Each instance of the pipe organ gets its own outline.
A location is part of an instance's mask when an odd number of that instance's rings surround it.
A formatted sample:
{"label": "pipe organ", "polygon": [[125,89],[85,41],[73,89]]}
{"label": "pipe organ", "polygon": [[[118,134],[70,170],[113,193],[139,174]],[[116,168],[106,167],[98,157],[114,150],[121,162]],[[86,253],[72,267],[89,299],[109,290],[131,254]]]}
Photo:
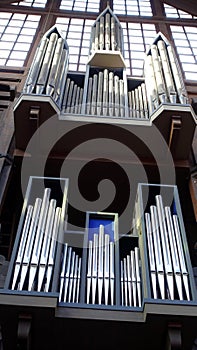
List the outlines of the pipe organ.
{"label": "pipe organ", "polygon": [[[162,303],[163,300],[183,302],[189,302],[195,299],[195,287],[182,219],[178,194],[176,186],[166,186],[150,184],[139,184],[134,211],[131,234],[122,236],[118,229],[118,214],[112,213],[86,212],[86,225],[83,232],[83,245],[74,245],[67,234],[77,235],[77,233],[67,231],[66,227],[67,209],[67,194],[53,199],[54,187],[57,188],[58,178],[46,178],[51,187],[45,186],[42,197],[37,197],[38,189],[45,179],[32,177],[30,180],[19,225],[15,247],[13,251],[7,282],[8,288],[19,292],[24,291],[39,293],[46,293],[55,292],[58,296],[59,303],[69,305],[82,304],[87,307],[94,305],[98,307],[141,308],[147,299],[151,299],[156,303]],[[68,179],[60,179],[64,184],[65,193],[69,192]],[[147,199],[147,190],[151,191]]]}
{"label": "pipe organ", "polygon": [[92,31],[91,44],[91,55],[94,51],[101,50],[122,51],[123,46],[122,39],[122,32],[120,24],[116,17],[114,16],[109,7],[108,11],[106,11],[99,16],[96,22],[93,27]]}
{"label": "pipe organ", "polygon": [[31,94],[35,94],[40,95],[45,94],[53,97],[54,101],[61,107],[62,101],[64,82],[67,74],[68,64],[68,47],[66,42],[56,27],[54,26],[46,33],[44,35],[40,42],[30,69],[24,88],[24,93]]}
{"label": "pipe organ", "polygon": [[188,100],[181,71],[176,56],[172,47],[160,32],[147,52],[144,63],[144,78],[137,82],[134,87],[130,87],[130,83],[126,74],[126,67],[124,63],[124,50],[122,29],[117,17],[114,15],[109,6],[108,6],[100,15],[92,26],[92,33],[90,43],[90,49],[86,72],[84,80],[80,84],[69,76],[68,68],[69,58],[69,49],[65,40],[61,35],[59,29],[55,26],[50,29],[43,37],[37,50],[28,75],[24,89],[24,93],[30,95],[34,94],[51,96],[60,109],[62,114],[70,114],[89,115],[106,117],[106,116],[119,118],[150,119],[155,110],[162,104],[187,104]]}
{"label": "pipe organ", "polygon": [[158,106],[162,103],[169,103],[176,104],[174,103],[187,104],[188,102],[187,93],[185,88],[183,79],[179,64],[174,51],[171,45],[167,43],[165,38],[161,34],[151,46],[146,56],[144,66],[144,70],[145,82],[147,91],[148,99],[149,110],[150,116]]}
{"label": "pipe organ", "polygon": [[[159,193],[163,191],[163,185],[139,185],[132,223],[132,233],[125,236],[118,231],[118,213],[87,213],[84,231],[79,234],[83,237],[83,244],[78,248],[69,241],[69,232],[65,229],[67,213],[66,209],[68,185],[68,179],[62,179],[65,193],[56,190],[58,179],[45,179],[51,184],[38,191],[33,182],[45,182],[44,178],[35,180],[32,176],[26,195],[7,281],[7,288],[18,292],[25,291],[39,293],[47,293],[54,292],[58,294],[59,304],[82,304],[86,306],[92,305],[125,308],[142,308],[145,301],[151,299],[158,304],[166,300],[170,301],[187,302],[195,300],[193,278],[176,186],[164,186],[167,194],[171,190],[171,197],[166,199]],[[32,104],[32,95],[37,95],[36,104],[41,97],[46,102],[51,101],[59,106],[60,112],[64,117],[61,122],[65,124],[67,115],[78,115],[77,121],[82,120],[81,116],[94,116],[101,117],[124,118],[131,120],[148,120],[160,104],[187,104],[187,97],[179,67],[171,46],[161,34],[150,47],[145,59],[144,69],[145,79],[136,80],[127,78],[124,65],[120,66],[116,54],[124,56],[121,25],[118,20],[108,6],[93,24],[90,48],[90,56],[85,75],[80,79],[78,73],[67,72],[69,57],[67,44],[55,26],[43,36],[32,64],[23,92]],[[145,187],[150,190],[150,197],[145,204],[146,192]],[[66,137],[62,142],[65,153]],[[94,57],[101,54],[98,61]],[[144,159],[148,154],[142,155]]]}
{"label": "pipe organ", "polygon": [[[168,185],[177,181],[183,201],[186,192],[189,199],[188,180],[192,141],[196,125],[196,119],[188,102],[183,80],[172,47],[160,32],[145,55],[144,78],[127,77],[124,62],[124,52],[121,25],[108,6],[93,24],[89,55],[85,73],[68,71],[69,49],[57,26],[52,27],[42,38],[29,71],[23,93],[19,97],[14,107],[15,137],[14,167],[3,174],[9,177],[2,198],[7,216],[7,204],[19,195],[19,201],[12,206],[13,223],[12,232],[16,233],[4,287],[0,290],[2,305],[0,318],[8,341],[15,342],[17,331],[22,339],[21,347],[25,346],[23,342],[28,323],[32,320],[33,347],[37,349],[60,347],[72,342],[74,346],[92,348],[93,343],[97,349],[103,346],[103,337],[107,339],[106,348],[126,347],[131,341],[134,348],[142,350],[146,341],[153,350],[163,348],[166,335],[171,327],[177,328],[177,318],[183,333],[183,349],[187,347],[193,336],[196,325],[196,286],[188,247],[193,239],[191,231],[186,235],[177,185]],[[30,176],[23,202],[21,190],[28,177],[32,172],[41,176]],[[183,203],[183,213],[187,217],[187,203]],[[80,328],[79,340],[72,336]],[[22,209],[19,218],[18,211],[19,205]],[[165,179],[168,184],[158,184]],[[54,334],[54,343],[49,335]],[[187,327],[193,328],[191,335]],[[16,347],[7,345],[10,350]]]}

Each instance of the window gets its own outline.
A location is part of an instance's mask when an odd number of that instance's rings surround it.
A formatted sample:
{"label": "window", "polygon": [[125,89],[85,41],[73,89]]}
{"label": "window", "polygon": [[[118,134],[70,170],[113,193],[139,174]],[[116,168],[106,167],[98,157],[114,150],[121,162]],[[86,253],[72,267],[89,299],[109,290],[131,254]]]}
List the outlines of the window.
{"label": "window", "polygon": [[69,47],[69,70],[76,71],[76,70],[86,72],[86,65],[88,60],[90,41],[91,32],[94,21],[90,20],[70,18],[62,18],[58,17],[56,22],[60,27],[62,33],[66,38],[67,43]]}
{"label": "window", "polygon": [[154,24],[127,23],[122,22],[121,25],[123,29],[124,49],[124,53],[126,66],[128,75],[139,76],[143,76],[143,67],[145,55],[146,50],[148,49],[150,44],[152,44],[156,36],[156,30]]}
{"label": "window", "polygon": [[12,5],[24,6],[37,7],[44,8],[47,2],[47,0],[22,0],[24,1],[20,1],[17,3],[13,3]]}
{"label": "window", "polygon": [[152,10],[150,0],[114,0],[113,2],[114,12],[118,14],[128,15],[139,16],[152,16]]}
{"label": "window", "polygon": [[197,80],[197,40],[196,42],[197,34],[197,28],[195,27],[183,26],[175,26],[171,25],[170,27],[171,29],[173,38],[182,67],[185,74],[185,78],[189,80]]}
{"label": "window", "polygon": [[0,13],[0,65],[11,66],[23,66],[28,52],[29,50],[38,26],[39,22],[41,16],[35,15],[29,15],[16,13],[16,14],[9,13],[3,12],[5,13]]}
{"label": "window", "polygon": [[164,6],[166,17],[177,18],[191,18],[194,17],[190,14],[181,10],[175,8],[175,7],[165,4],[164,5]]}
{"label": "window", "polygon": [[88,1],[82,0],[62,0],[60,5],[60,9],[63,10],[80,11],[95,12],[99,12],[99,8],[100,2],[99,0],[86,0]]}

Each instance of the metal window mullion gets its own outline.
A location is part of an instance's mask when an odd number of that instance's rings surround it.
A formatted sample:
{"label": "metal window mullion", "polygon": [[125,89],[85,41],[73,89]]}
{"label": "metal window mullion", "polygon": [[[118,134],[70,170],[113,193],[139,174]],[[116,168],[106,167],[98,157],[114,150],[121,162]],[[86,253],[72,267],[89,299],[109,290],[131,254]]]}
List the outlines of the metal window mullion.
{"label": "metal window mullion", "polygon": [[[23,24],[20,28],[20,30],[18,34],[17,33],[17,37],[14,43],[13,48],[16,43],[20,34],[22,29],[23,29],[25,21],[26,21],[28,15],[26,15],[25,20],[24,18]],[[6,60],[6,63],[5,66],[10,58],[11,53],[14,51],[12,47],[12,49],[10,51],[8,56]],[[11,17],[12,19],[13,15],[13,13]]]}
{"label": "metal window mullion", "polygon": [[76,0],[73,0],[72,9],[72,11],[74,11],[75,3]]}
{"label": "metal window mullion", "polygon": [[82,48],[82,44],[84,32],[85,25],[85,21],[83,18],[83,24],[81,34],[81,38],[79,50],[78,61],[77,65],[77,69],[79,69],[80,60]]}
{"label": "metal window mullion", "polygon": [[146,43],[144,35],[142,23],[140,23],[141,31],[143,42],[144,48],[144,52],[146,52]]}
{"label": "metal window mullion", "polygon": [[137,0],[138,10],[139,16],[141,16],[141,9],[139,4],[139,0]]}
{"label": "metal window mullion", "polygon": [[128,23],[126,23],[127,36],[128,42],[128,51],[129,55],[130,67],[130,74],[132,77],[132,57],[131,53],[130,40],[129,31],[128,27]]}
{"label": "metal window mullion", "polygon": [[186,31],[185,30],[185,26],[183,26],[183,29],[188,42],[188,45],[192,52],[192,54],[197,65],[197,61],[196,56],[193,51],[193,47],[191,46],[190,39],[189,40],[188,35]]}

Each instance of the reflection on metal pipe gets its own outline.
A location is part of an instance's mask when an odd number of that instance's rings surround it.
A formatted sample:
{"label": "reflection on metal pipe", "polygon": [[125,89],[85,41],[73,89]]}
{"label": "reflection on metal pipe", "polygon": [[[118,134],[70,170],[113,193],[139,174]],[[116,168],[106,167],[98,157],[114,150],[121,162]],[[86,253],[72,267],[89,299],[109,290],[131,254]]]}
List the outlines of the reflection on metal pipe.
{"label": "reflection on metal pipe", "polygon": [[[145,212],[146,232],[148,245],[149,263],[150,275],[152,283],[152,290],[154,299],[161,297],[163,299],[169,299],[190,300],[190,294],[189,277],[186,265],[183,245],[178,221],[178,217],[176,214],[172,215],[170,206],[164,206],[161,194],[155,196],[156,205],[150,205],[150,214]],[[155,267],[157,271],[157,282],[155,278]],[[156,289],[158,284],[159,290]]]}
{"label": "reflection on metal pipe", "polygon": [[103,72],[100,71],[98,75],[98,87],[97,94],[97,98],[96,102],[97,101],[96,105],[97,105],[96,113],[97,115],[101,115],[102,113],[101,114],[102,108],[102,100],[103,84]]}
{"label": "reflection on metal pipe", "polygon": [[187,93],[184,84],[181,71],[176,57],[173,49],[172,46],[168,46],[167,48],[170,62],[176,87],[180,102],[180,103],[184,104],[187,103]]}
{"label": "reflection on metal pipe", "polygon": [[30,94],[35,93],[40,95],[45,94],[51,96],[60,107],[62,102],[64,83],[67,72],[68,66],[68,50],[66,42],[59,33],[57,28],[55,28],[50,30],[44,35],[36,52],[36,54],[31,66],[24,89],[24,92]]}
{"label": "reflection on metal pipe", "polygon": [[58,34],[56,33],[52,33],[50,36],[49,42],[44,58],[43,62],[38,78],[36,85],[36,94],[42,94],[44,91],[48,76],[50,69],[51,63],[55,49],[58,38]]}
{"label": "reflection on metal pipe", "polygon": [[163,40],[159,40],[157,44],[161,59],[161,63],[163,68],[164,76],[165,81],[168,93],[168,98],[171,103],[176,103],[176,92],[175,88],[172,74],[169,61],[165,43],[164,42]]}
{"label": "reflection on metal pipe", "polygon": [[148,104],[146,88],[145,83],[143,83],[137,87],[133,90],[132,91],[128,91],[128,104],[129,114],[128,112],[129,117],[134,118],[144,118],[148,119],[149,115],[148,110]]}
{"label": "reflection on metal pipe", "polygon": [[161,103],[165,103],[167,99],[166,100],[166,96],[165,85],[164,80],[161,68],[161,66],[159,58],[158,50],[156,45],[151,45],[152,62],[153,62],[154,71],[156,83],[158,96]]}
{"label": "reflection on metal pipe", "polygon": [[91,51],[90,49],[91,55],[94,51],[103,50],[101,51],[105,50],[107,51],[111,50],[114,51],[118,51],[122,50],[122,29],[119,22],[115,16],[109,11],[106,11],[106,12],[99,16],[99,17],[96,22],[92,28],[91,45]]}
{"label": "reflection on metal pipe", "polygon": [[27,207],[27,212],[24,224],[22,230],[21,239],[16,258],[12,284],[12,289],[35,291],[40,292],[41,290],[48,292],[50,288],[50,284],[52,279],[52,274],[55,258],[56,244],[60,226],[60,218],[61,208],[56,207],[56,199],[50,199],[51,192],[51,188],[45,188],[42,199],[40,198],[36,198],[34,204]]}
{"label": "reflection on metal pipe", "polygon": [[184,104],[188,102],[187,93],[183,79],[181,70],[176,56],[172,46],[161,38],[155,43],[156,44],[151,45],[149,52],[145,60],[144,71],[145,77],[145,81],[147,92],[149,109],[150,113],[153,113],[160,103],[179,103]]}
{"label": "reflection on metal pipe", "polygon": [[131,250],[129,254],[120,261],[120,267],[121,301],[121,305],[125,306],[134,307],[141,307],[142,303],[142,297],[141,290],[142,286],[141,284],[140,269],[140,265],[139,260],[140,262],[139,253],[139,248],[135,246],[134,250]]}
{"label": "reflection on metal pipe", "polygon": [[24,90],[26,93],[33,93],[36,85],[37,80],[42,64],[43,58],[45,54],[49,40],[47,37],[44,37],[41,41],[41,42],[37,50],[28,75],[27,80],[25,85]]}

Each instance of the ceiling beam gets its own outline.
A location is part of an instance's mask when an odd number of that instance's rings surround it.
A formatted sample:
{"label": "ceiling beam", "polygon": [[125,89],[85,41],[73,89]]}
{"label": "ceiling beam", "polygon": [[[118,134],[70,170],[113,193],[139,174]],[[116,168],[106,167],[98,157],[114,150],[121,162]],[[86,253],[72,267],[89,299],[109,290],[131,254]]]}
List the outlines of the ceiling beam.
{"label": "ceiling beam", "polygon": [[197,7],[196,0],[179,0],[177,3],[177,0],[162,0],[162,2],[174,7],[178,9],[180,9],[191,14],[195,16],[197,15]]}

